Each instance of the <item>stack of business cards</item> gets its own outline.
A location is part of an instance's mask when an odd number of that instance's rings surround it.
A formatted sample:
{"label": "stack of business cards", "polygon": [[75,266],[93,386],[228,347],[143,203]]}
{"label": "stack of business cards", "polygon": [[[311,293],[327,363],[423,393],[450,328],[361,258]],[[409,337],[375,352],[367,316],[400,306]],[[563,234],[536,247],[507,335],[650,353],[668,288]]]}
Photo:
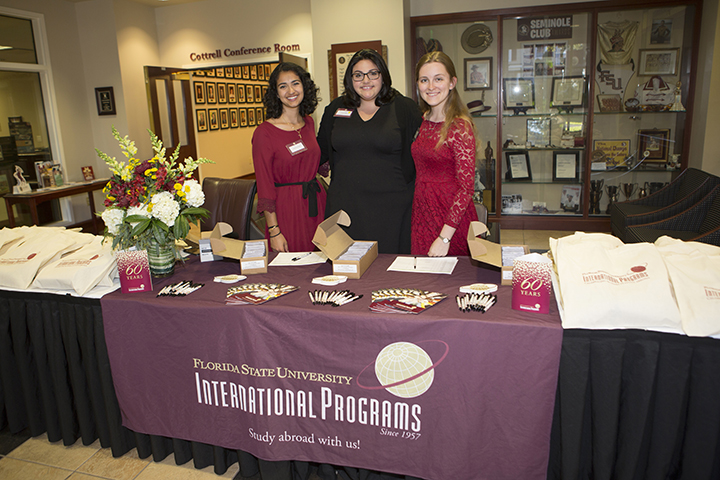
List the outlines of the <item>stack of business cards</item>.
{"label": "stack of business cards", "polygon": [[242,257],[245,258],[254,258],[261,257],[265,256],[265,242],[263,241],[245,242],[245,250]]}
{"label": "stack of business cards", "polygon": [[357,241],[348,247],[348,248],[343,254],[338,257],[338,260],[351,261],[359,261],[372,247],[374,243],[366,241]]}
{"label": "stack of business cards", "polygon": [[226,305],[258,305],[274,299],[298,289],[297,286],[278,284],[253,283],[229,288],[227,292]]}
{"label": "stack of business cards", "polygon": [[311,283],[327,286],[334,286],[343,283],[347,280],[348,276],[334,275],[325,275],[327,276],[313,278]]}
{"label": "stack of business cards", "polygon": [[415,289],[398,289],[393,288],[378,290],[372,292],[372,301],[370,307],[371,311],[379,313],[403,313],[418,314],[445,299],[447,296],[446,294]]}

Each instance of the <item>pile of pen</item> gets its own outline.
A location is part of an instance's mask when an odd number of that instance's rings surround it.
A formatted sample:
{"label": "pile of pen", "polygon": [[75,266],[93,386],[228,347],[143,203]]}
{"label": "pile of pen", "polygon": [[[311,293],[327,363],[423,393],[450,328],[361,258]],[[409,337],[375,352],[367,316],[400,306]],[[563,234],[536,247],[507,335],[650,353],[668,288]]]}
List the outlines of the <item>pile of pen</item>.
{"label": "pile of pen", "polygon": [[157,297],[164,296],[187,296],[205,285],[201,283],[194,283],[188,280],[183,280],[183,281],[163,287],[157,295]]}
{"label": "pile of pen", "polygon": [[364,295],[357,295],[349,290],[335,291],[316,290],[307,292],[313,305],[331,305],[335,307],[341,306],[359,299]]}
{"label": "pile of pen", "polygon": [[466,294],[463,296],[456,296],[456,299],[458,307],[462,312],[477,311],[484,313],[494,305],[497,300],[497,296],[489,293],[474,293],[472,294]]}

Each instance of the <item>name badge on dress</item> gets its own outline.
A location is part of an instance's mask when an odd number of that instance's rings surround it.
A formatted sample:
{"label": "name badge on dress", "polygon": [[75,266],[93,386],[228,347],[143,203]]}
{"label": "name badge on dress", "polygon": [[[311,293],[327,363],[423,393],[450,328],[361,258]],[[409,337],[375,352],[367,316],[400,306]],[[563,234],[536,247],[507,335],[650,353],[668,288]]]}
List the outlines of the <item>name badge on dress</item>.
{"label": "name badge on dress", "polygon": [[353,110],[344,108],[338,108],[335,113],[334,115],[335,117],[350,118],[353,112]]}
{"label": "name badge on dress", "polygon": [[286,147],[290,153],[290,154],[294,156],[307,150],[307,148],[304,144],[302,140],[303,139],[301,139],[286,145]]}

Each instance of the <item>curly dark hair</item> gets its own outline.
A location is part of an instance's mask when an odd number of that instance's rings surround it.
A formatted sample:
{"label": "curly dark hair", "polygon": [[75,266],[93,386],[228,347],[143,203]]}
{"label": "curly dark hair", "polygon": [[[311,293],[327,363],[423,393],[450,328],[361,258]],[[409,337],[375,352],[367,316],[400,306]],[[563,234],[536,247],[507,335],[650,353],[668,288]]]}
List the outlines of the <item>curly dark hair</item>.
{"label": "curly dark hair", "polygon": [[278,118],[282,115],[283,105],[278,95],[277,84],[280,73],[285,72],[292,72],[296,74],[301,81],[303,89],[303,99],[300,104],[299,109],[299,114],[302,117],[312,114],[315,110],[320,99],[318,95],[319,89],[313,81],[309,73],[297,64],[286,62],[282,62],[272,72],[268,81],[269,85],[268,89],[263,98],[263,103],[266,109],[266,118]]}
{"label": "curly dark hair", "polygon": [[354,88],[352,76],[354,66],[362,60],[369,60],[374,63],[381,74],[382,81],[382,85],[379,93],[375,99],[375,105],[380,106],[385,105],[391,102],[394,97],[398,92],[393,88],[389,70],[382,56],[376,51],[372,49],[362,49],[354,54],[349,62],[345,72],[343,81],[345,102],[346,106],[352,108],[356,108],[360,106],[361,100]]}

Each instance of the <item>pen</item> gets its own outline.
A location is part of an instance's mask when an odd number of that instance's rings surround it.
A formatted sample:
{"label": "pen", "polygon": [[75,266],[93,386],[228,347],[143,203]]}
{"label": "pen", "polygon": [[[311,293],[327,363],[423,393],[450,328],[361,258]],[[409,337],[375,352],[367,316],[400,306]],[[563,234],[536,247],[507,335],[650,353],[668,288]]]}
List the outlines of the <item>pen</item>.
{"label": "pen", "polygon": [[307,252],[309,253],[306,253],[297,257],[292,258],[292,261],[297,261],[302,259],[311,255],[312,252]]}

